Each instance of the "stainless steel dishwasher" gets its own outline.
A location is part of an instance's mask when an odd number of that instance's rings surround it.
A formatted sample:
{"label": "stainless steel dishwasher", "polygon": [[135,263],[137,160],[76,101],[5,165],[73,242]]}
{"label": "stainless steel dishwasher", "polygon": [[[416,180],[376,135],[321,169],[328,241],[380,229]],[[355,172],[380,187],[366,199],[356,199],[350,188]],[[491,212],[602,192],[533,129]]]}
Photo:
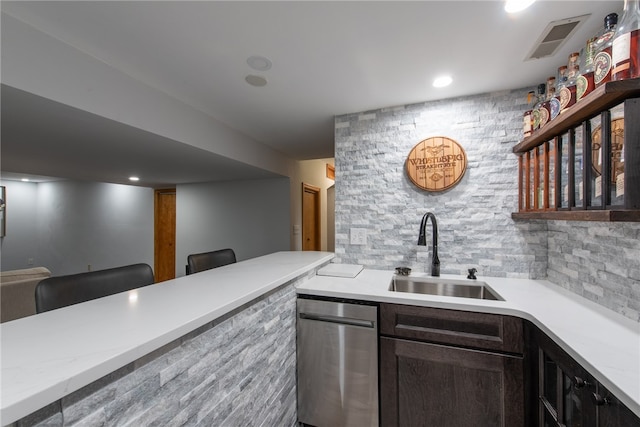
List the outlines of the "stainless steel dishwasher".
{"label": "stainless steel dishwasher", "polygon": [[378,323],[377,306],[334,301],[315,300],[298,298],[297,303],[297,321],[298,423],[318,427],[379,426],[378,396]]}

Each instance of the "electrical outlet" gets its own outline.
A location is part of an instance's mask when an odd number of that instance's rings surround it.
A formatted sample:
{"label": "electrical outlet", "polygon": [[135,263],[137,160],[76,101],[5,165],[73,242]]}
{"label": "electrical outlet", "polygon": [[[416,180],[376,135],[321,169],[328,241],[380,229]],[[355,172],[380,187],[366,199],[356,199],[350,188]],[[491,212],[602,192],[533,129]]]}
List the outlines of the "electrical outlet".
{"label": "electrical outlet", "polygon": [[27,261],[27,265],[29,266],[33,266],[34,264],[34,259],[32,258],[28,258]]}
{"label": "electrical outlet", "polygon": [[350,243],[353,245],[366,245],[367,241],[367,238],[366,234],[367,230],[363,228],[351,228],[350,231]]}

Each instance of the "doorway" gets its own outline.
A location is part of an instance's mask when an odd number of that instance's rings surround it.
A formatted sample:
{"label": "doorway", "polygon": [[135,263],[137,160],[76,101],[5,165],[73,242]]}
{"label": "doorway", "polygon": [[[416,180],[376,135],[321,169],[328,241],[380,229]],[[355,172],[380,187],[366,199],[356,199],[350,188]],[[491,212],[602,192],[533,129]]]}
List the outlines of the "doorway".
{"label": "doorway", "polygon": [[335,252],[335,185],[333,185],[327,189],[327,227],[327,251],[331,252]]}
{"label": "doorway", "polygon": [[302,251],[317,251],[321,250],[320,221],[320,188],[304,183],[302,183],[302,243]]}
{"label": "doorway", "polygon": [[175,255],[176,219],[176,189],[160,189],[155,191],[154,204],[154,263],[155,281],[159,282],[175,278]]}

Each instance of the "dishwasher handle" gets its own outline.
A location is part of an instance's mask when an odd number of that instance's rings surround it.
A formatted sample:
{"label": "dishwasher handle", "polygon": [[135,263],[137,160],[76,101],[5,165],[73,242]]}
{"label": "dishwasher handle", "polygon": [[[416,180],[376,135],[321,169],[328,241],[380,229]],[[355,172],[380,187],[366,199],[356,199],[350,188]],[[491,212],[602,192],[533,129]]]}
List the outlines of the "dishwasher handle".
{"label": "dishwasher handle", "polygon": [[375,328],[375,322],[373,321],[344,317],[321,314],[313,314],[301,312],[300,311],[299,316],[300,319],[318,321],[352,326],[370,328]]}

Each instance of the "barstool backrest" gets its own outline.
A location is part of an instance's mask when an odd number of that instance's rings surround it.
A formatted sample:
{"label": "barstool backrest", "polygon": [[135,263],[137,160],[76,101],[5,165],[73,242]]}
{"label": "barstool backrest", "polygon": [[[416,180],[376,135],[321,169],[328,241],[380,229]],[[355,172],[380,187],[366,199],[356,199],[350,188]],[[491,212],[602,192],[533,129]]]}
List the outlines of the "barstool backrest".
{"label": "barstool backrest", "polygon": [[154,278],[152,269],[148,264],[141,263],[127,266],[70,275],[47,278],[39,282],[35,290],[36,312],[40,313],[130,290],[153,284]]}
{"label": "barstool backrest", "polygon": [[225,249],[208,252],[189,255],[187,259],[187,274],[191,274],[215,268],[234,263],[236,262],[236,257],[234,251],[229,248]]}

